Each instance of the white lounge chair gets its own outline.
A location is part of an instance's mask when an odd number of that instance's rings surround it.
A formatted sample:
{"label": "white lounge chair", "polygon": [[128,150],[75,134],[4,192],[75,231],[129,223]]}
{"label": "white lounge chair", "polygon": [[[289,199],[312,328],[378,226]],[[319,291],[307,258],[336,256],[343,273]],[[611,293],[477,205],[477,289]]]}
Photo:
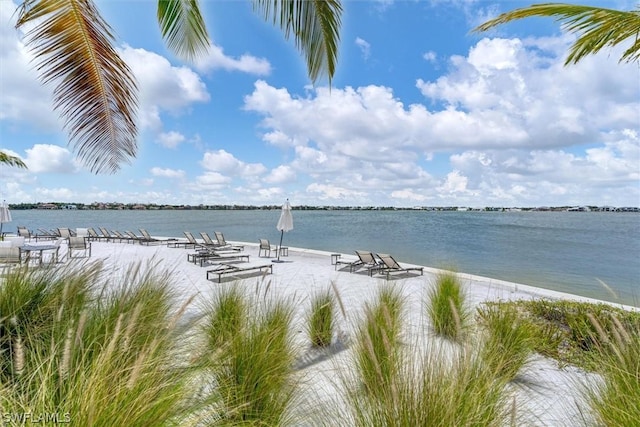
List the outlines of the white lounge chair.
{"label": "white lounge chair", "polygon": [[407,272],[416,271],[420,272],[420,275],[424,275],[423,274],[424,267],[404,267],[399,264],[391,255],[387,254],[377,254],[377,256],[381,262],[377,271],[381,273],[386,274],[388,279],[390,277],[390,273],[395,272]]}
{"label": "white lounge chair", "polygon": [[[83,257],[91,257],[91,242],[89,242],[88,238],[84,236],[70,236],[68,239],[68,254],[69,258],[74,258],[74,253],[81,252],[83,253]],[[76,259],[79,256],[75,256]]]}
{"label": "white lounge chair", "polygon": [[146,229],[141,228],[139,229],[142,235],[142,239],[140,241],[141,244],[149,245],[154,244],[167,244],[171,242],[178,240],[174,238],[161,239],[152,237]]}
{"label": "white lounge chair", "polygon": [[244,246],[237,245],[233,245],[227,242],[226,241],[222,232],[216,231],[214,233],[219,247],[223,247],[239,251],[244,250]]}
{"label": "white lounge chair", "polygon": [[218,283],[220,283],[224,275],[237,274],[242,274],[246,272],[257,270],[264,275],[269,274],[273,272],[273,264],[242,266],[242,267],[234,265],[228,264],[218,264],[215,268],[208,270],[206,276],[207,280],[212,280],[211,276],[217,276]]}
{"label": "white lounge chair", "polygon": [[362,268],[366,268],[369,276],[372,276],[375,271],[380,267],[380,264],[373,254],[373,252],[360,250],[356,250],[355,252],[359,259],[353,261],[341,260],[337,260],[335,264],[335,269],[341,268],[348,267],[350,272],[356,271]]}

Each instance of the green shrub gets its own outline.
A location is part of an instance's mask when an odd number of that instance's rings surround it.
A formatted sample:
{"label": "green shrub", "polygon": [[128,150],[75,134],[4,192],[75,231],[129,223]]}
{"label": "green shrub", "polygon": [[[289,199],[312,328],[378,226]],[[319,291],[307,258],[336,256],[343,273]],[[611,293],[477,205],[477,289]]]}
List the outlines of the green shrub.
{"label": "green shrub", "polygon": [[438,275],[435,285],[428,293],[427,312],[429,318],[436,333],[450,339],[457,340],[461,339],[465,330],[468,326],[468,320],[470,316],[469,310],[466,306],[466,297],[459,279],[455,273],[451,272],[443,272]]}
{"label": "green shrub", "polygon": [[[535,330],[536,339],[534,350],[546,356],[554,358],[562,364],[572,364],[590,370],[598,370],[600,363],[600,350],[609,347],[604,344],[618,333],[616,324],[613,318],[626,330],[640,330],[640,312],[627,311],[608,304],[597,304],[563,300],[553,301],[542,299],[526,301],[516,301],[507,303],[516,307],[521,317],[529,319]],[[596,328],[592,319],[596,319],[601,331]]]}

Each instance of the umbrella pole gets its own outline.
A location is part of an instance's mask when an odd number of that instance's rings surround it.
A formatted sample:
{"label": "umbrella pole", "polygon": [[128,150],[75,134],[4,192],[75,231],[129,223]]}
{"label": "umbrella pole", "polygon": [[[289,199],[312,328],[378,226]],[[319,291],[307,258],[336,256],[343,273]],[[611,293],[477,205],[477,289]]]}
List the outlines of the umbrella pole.
{"label": "umbrella pole", "polygon": [[281,230],[281,234],[280,243],[278,247],[277,248],[277,257],[278,263],[280,260],[280,254],[282,246],[282,242],[283,238],[284,230]]}

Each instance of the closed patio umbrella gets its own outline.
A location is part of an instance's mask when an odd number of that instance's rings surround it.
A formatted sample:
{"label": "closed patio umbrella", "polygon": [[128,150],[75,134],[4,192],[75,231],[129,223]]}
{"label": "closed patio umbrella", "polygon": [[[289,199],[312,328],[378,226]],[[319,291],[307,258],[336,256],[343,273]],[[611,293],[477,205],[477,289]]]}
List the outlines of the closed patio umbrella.
{"label": "closed patio umbrella", "polygon": [[280,255],[281,251],[284,232],[287,232],[293,229],[293,221],[290,204],[288,199],[282,207],[281,214],[276,227],[281,233],[280,243],[277,249],[277,260],[271,260],[274,262],[280,262]]}
{"label": "closed patio umbrella", "polygon": [[7,223],[12,221],[11,214],[5,200],[0,207],[0,239],[3,239],[2,228],[4,223]]}

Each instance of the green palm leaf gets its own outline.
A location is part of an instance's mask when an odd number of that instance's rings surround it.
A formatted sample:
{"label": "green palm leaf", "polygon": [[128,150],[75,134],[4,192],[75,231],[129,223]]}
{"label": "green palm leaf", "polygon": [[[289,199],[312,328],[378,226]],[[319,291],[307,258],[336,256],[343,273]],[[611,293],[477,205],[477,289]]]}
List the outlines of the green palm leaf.
{"label": "green palm leaf", "polygon": [[0,164],[6,164],[10,166],[22,168],[27,169],[27,167],[25,163],[19,158],[15,156],[12,156],[2,151],[0,151]]}
{"label": "green palm leaf", "polygon": [[203,18],[200,12],[197,0],[158,0],[158,19],[161,31],[168,47],[172,50],[179,56],[190,61],[201,55],[207,53],[210,45],[210,41]]}
{"label": "green palm leaf", "polygon": [[137,152],[135,114],[137,107],[137,92],[136,83],[131,71],[112,46],[113,37],[110,27],[101,17],[91,0],[28,0],[23,3],[16,26],[19,28],[32,21],[37,25],[26,34],[27,44],[35,53],[41,80],[46,84],[54,83],[54,109],[59,110],[69,134],[70,142],[82,162],[94,173],[115,173],[122,163],[135,156]]}
{"label": "green palm leaf", "polygon": [[287,39],[293,34],[296,46],[305,56],[310,79],[315,83],[320,77],[326,75],[330,83],[335,72],[338,54],[339,32],[341,21],[342,6],[339,0],[254,0],[254,10],[261,11],[267,21],[272,20],[274,24],[280,26]]}
{"label": "green palm leaf", "polygon": [[504,13],[474,29],[474,31],[485,31],[494,27],[508,22],[533,16],[554,17],[563,24],[567,31],[579,34],[578,38],[571,47],[569,55],[564,65],[575,64],[588,55],[596,53],[606,46],[614,46],[630,38],[634,38],[634,42],[623,54],[620,61],[632,62],[640,60],[640,9],[633,11],[621,11],[595,7],[577,5],[548,3],[550,4],[538,4]]}

